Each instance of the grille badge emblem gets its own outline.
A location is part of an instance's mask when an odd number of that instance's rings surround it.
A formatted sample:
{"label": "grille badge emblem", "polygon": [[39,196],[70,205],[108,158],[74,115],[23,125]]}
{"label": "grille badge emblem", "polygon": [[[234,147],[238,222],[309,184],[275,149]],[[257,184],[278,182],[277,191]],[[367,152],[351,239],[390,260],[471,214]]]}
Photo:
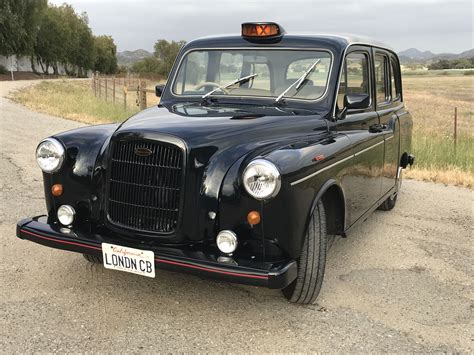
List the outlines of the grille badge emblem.
{"label": "grille badge emblem", "polygon": [[137,147],[139,148],[135,148],[134,152],[136,155],[144,157],[149,156],[153,154],[153,151],[147,148],[143,147]]}

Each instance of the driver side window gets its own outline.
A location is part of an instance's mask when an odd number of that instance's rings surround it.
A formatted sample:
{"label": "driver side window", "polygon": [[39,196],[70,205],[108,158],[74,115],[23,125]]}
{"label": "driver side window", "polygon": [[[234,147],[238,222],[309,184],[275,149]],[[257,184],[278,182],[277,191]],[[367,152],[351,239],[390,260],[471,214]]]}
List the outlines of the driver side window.
{"label": "driver side window", "polygon": [[354,52],[347,55],[342,69],[340,83],[337,100],[337,106],[340,111],[344,106],[344,96],[347,94],[366,94],[370,96],[369,73],[369,65],[368,54],[361,52]]}

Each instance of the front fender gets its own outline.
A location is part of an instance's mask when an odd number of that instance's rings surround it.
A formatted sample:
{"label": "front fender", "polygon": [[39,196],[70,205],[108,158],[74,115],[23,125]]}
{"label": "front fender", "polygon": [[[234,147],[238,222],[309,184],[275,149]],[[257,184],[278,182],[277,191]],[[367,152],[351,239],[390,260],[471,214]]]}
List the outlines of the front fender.
{"label": "front fender", "polygon": [[270,252],[265,251],[265,258],[279,254],[274,251],[279,250],[282,256],[298,258],[300,254],[309,220],[315,204],[325,191],[333,185],[340,186],[340,179],[351,167],[352,151],[349,139],[344,135],[333,133],[328,133],[302,141],[283,146],[262,156],[277,165],[282,175],[282,184],[279,194],[271,200],[260,202],[248,196],[241,185],[241,173],[250,159],[243,158],[233,165],[226,176],[221,193],[220,204],[220,224],[222,228],[230,228],[240,222],[239,227],[244,229],[247,213],[252,210],[259,210],[262,216],[262,223],[251,230],[252,235],[247,238],[260,239],[266,248],[271,248]]}
{"label": "front fender", "polygon": [[[79,207],[78,214],[82,217],[90,218],[91,205],[100,201],[96,197],[100,194],[102,173],[98,163],[109,140],[119,125],[118,123],[84,127],[72,130],[55,135],[54,138],[58,139],[64,146],[66,151],[66,158],[62,168],[57,172],[53,174],[43,173],[46,205],[47,205],[48,215],[53,216],[56,210],[60,205],[65,204],[76,203]],[[61,184],[65,187],[62,196],[54,197],[51,194],[51,186],[54,184]],[[100,205],[96,207],[100,210]]]}

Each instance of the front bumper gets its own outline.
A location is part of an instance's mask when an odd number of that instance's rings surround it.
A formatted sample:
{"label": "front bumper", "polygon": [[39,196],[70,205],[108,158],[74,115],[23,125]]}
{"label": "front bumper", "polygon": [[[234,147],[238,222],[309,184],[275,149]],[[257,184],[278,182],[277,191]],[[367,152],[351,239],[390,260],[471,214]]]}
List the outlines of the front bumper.
{"label": "front bumper", "polygon": [[173,271],[183,272],[230,282],[266,287],[274,289],[280,289],[286,287],[296,278],[297,268],[295,261],[272,264],[255,262],[256,263],[246,262],[241,265],[235,265],[218,262],[216,256],[197,250],[188,250],[168,246],[164,247],[136,242],[132,243],[128,240],[119,239],[104,235],[94,234],[86,234],[73,230],[67,230],[56,225],[48,224],[46,215],[22,220],[17,223],[17,238],[26,239],[49,247],[102,257],[102,242],[121,245],[139,249],[150,250],[154,251],[156,267]]}

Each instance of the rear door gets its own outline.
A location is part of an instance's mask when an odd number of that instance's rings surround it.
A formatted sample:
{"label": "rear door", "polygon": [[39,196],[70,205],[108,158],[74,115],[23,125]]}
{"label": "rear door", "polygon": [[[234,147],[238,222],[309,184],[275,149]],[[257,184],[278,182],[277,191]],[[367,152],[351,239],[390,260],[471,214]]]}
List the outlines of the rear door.
{"label": "rear door", "polygon": [[341,182],[343,186],[347,203],[347,211],[350,224],[352,224],[364,214],[379,199],[381,192],[381,183],[383,163],[384,147],[383,133],[373,129],[380,126],[379,117],[375,109],[374,95],[372,54],[370,47],[360,46],[354,46],[349,49],[345,59],[341,75],[337,104],[337,111],[343,110],[344,94],[366,93],[371,97],[371,101],[367,108],[356,110],[348,110],[345,117],[337,121],[337,130],[347,135],[352,142],[354,156],[354,164],[350,172],[342,178]]}
{"label": "rear door", "polygon": [[397,111],[403,108],[403,104],[401,98],[401,92],[400,69],[398,61],[394,55],[387,51],[379,49],[374,49],[375,89],[376,87],[376,109],[380,119],[381,129],[384,139],[384,159],[382,177],[382,183],[381,196],[388,192],[391,188],[395,186],[399,161],[399,153],[400,129]]}

